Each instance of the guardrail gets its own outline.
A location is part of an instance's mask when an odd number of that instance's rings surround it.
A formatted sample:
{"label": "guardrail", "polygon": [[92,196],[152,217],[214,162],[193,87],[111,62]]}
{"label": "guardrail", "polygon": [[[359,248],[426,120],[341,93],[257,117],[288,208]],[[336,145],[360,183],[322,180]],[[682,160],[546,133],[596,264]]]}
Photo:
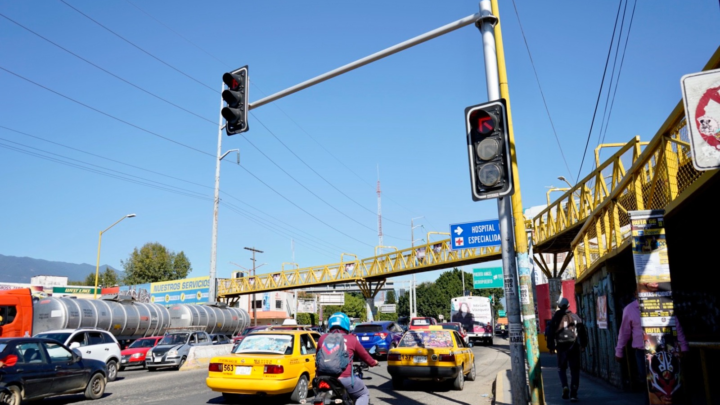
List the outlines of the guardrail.
{"label": "guardrail", "polygon": [[589,216],[586,222],[572,243],[578,281],[582,280],[594,267],[602,259],[619,252],[625,245],[630,243],[630,223],[627,211],[640,210],[665,209],[703,175],[693,167],[685,120],[682,114],[682,104],[678,106],[663,127],[669,130],[659,132],[635,161],[627,174],[607,197]]}
{"label": "guardrail", "polygon": [[257,292],[264,292],[313,286],[358,281],[370,278],[381,278],[407,274],[421,270],[430,270],[499,259],[501,254],[500,246],[451,250],[450,239],[446,239],[364,259],[345,262],[331,264],[241,278],[225,279],[218,279],[218,297],[223,298]]}
{"label": "guardrail", "polygon": [[[584,222],[602,201],[616,189],[621,180],[626,174],[625,167],[632,165],[641,153],[641,147],[648,143],[639,141],[641,137],[637,136],[624,144],[602,144],[595,149],[596,167],[591,173],[569,189],[565,193],[532,219],[533,239],[535,246],[541,245],[566,230]],[[602,164],[598,161],[601,148],[620,147],[620,149]]]}

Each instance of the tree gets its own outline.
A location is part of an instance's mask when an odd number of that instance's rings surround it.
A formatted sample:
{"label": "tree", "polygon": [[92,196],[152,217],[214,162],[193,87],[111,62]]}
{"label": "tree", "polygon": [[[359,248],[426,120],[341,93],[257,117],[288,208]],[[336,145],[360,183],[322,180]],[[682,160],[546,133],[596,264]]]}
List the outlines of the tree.
{"label": "tree", "polygon": [[124,283],[127,285],[133,285],[156,282],[182,279],[186,277],[192,270],[190,262],[183,252],[176,253],[169,250],[158,242],[147,243],[139,249],[135,248],[126,261],[121,262],[125,271]]}
{"label": "tree", "polygon": [[385,299],[385,303],[388,304],[396,304],[396,294],[394,289],[387,292]]}
{"label": "tree", "polygon": [[[117,273],[113,269],[106,267],[105,271],[99,272],[98,275],[97,285],[106,287],[118,285],[120,280]],[[70,285],[74,285],[95,286],[95,279],[96,273],[92,272],[87,276],[82,284],[73,284],[67,283]]]}

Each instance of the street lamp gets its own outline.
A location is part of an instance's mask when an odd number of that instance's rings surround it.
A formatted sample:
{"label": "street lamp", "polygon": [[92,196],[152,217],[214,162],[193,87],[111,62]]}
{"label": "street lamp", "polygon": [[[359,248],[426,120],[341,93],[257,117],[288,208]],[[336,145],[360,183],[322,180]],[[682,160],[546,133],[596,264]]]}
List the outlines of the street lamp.
{"label": "street lamp", "polygon": [[563,181],[568,184],[568,185],[571,189],[573,187],[571,183],[563,176],[559,176],[558,179],[558,180]]}
{"label": "street lamp", "polygon": [[[416,309],[417,305],[416,305],[415,282],[415,273],[412,276],[412,285],[410,291],[411,300],[410,304],[411,304],[410,310],[411,318],[416,315]],[[411,218],[411,247],[414,247],[414,229],[418,227],[425,227],[422,225],[414,226],[414,220],[424,218],[424,216],[418,216],[420,217]]]}
{"label": "street lamp", "polygon": [[134,214],[129,214],[123,217],[104,230],[99,232],[99,238],[97,258],[96,269],[95,282],[94,299],[98,298],[97,297],[97,292],[99,273],[99,264],[100,260],[101,242],[103,233],[107,231],[114,226],[123,220],[127,218],[131,218],[137,215],[133,213]]}

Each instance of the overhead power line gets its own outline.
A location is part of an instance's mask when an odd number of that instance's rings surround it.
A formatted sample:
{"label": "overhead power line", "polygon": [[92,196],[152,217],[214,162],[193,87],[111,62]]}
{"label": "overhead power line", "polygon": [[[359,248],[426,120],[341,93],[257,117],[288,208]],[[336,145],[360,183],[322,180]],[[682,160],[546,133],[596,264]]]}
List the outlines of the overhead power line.
{"label": "overhead power line", "polygon": [[575,182],[576,183],[578,182],[580,177],[585,158],[587,153],[587,149],[589,144],[595,119],[601,96],[605,78],[613,44],[618,21],[622,4],[622,0],[619,3],[619,4],[615,22],[607,57],[599,91],[595,106],[590,128],[587,138],[581,162]]}

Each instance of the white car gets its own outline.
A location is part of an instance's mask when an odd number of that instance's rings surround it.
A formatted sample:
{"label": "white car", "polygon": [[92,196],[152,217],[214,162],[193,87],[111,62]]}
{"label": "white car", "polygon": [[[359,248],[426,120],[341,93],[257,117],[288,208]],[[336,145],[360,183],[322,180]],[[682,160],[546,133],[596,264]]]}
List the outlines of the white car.
{"label": "white car", "polygon": [[77,348],[82,354],[82,358],[96,360],[104,362],[107,366],[107,381],[113,381],[117,378],[118,365],[121,358],[121,351],[119,343],[113,335],[106,331],[95,329],[66,329],[43,332],[34,337],[46,338],[55,340],[63,344],[71,349]]}

